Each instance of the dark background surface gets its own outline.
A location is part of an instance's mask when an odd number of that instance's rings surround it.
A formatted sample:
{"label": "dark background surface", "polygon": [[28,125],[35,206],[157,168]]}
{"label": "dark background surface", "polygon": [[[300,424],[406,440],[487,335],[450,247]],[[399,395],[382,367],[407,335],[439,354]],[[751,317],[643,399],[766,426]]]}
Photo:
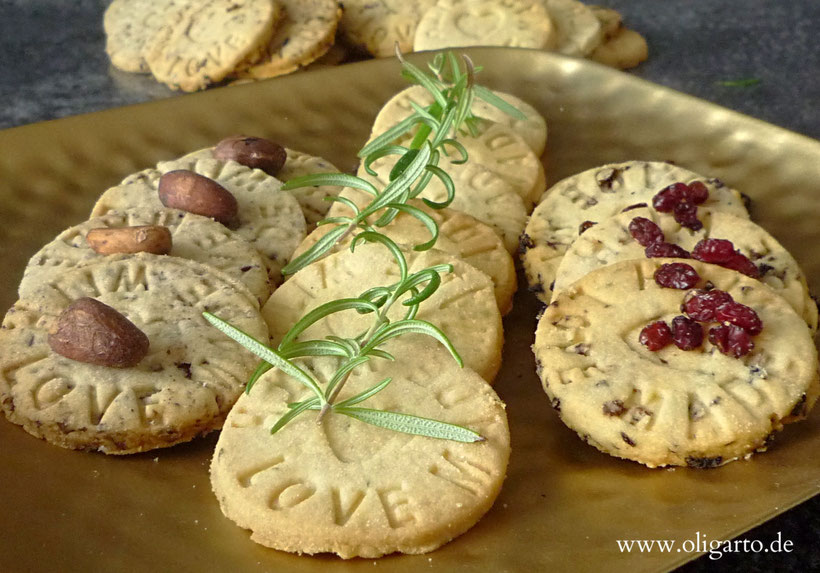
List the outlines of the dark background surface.
{"label": "dark background surface", "polygon": [[[648,38],[650,59],[630,73],[820,140],[820,35],[820,1],[809,0],[598,0],[599,4],[615,8],[623,14],[626,24]],[[110,67],[105,51],[101,19],[107,0],[0,0],[0,129],[178,95],[147,77],[120,72]],[[705,556],[684,566],[680,571],[820,571],[820,497],[816,497],[738,538],[749,547],[757,539],[766,547],[775,539],[792,540],[793,552],[728,554],[715,561]],[[727,82],[752,79],[758,83],[744,87],[723,85]]]}

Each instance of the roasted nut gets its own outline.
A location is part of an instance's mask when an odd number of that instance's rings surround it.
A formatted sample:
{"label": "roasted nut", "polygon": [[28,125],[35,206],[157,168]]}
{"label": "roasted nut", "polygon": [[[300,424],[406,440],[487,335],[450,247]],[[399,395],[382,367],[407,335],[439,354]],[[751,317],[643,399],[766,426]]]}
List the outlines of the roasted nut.
{"label": "roasted nut", "polygon": [[59,316],[55,330],[49,333],[48,340],[51,349],[63,356],[81,362],[117,368],[124,368],[136,365],[147,353],[149,348],[149,338],[135,325],[115,309],[92,298],[85,297],[73,301]]}
{"label": "roasted nut", "polygon": [[237,135],[222,139],[213,150],[213,156],[220,160],[232,160],[249,167],[259,169],[274,177],[283,166],[287,157],[286,150],[279,144],[263,138]]}
{"label": "roasted nut", "polygon": [[236,220],[238,208],[236,199],[231,193],[217,182],[209,178],[188,170],[174,170],[166,173],[160,177],[158,191],[160,200],[164,206],[181,210],[209,217],[230,227]]}
{"label": "roasted nut", "polygon": [[168,254],[172,247],[172,237],[168,227],[153,225],[115,228],[98,228],[90,230],[86,235],[86,240],[88,244],[95,252],[105,255],[121,253],[129,253],[146,252],[156,254]]}

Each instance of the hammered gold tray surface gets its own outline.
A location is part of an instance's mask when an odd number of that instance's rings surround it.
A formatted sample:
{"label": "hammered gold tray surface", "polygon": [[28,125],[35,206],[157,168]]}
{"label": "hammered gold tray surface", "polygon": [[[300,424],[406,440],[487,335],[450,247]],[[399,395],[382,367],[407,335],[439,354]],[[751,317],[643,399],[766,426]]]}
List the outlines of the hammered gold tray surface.
{"label": "hammered gold tray surface", "polygon": [[[123,458],[66,451],[37,440],[4,420],[0,421],[0,569],[4,571],[291,571],[332,573],[338,571],[591,571],[600,569],[646,571],[670,569],[695,555],[683,553],[620,553],[617,539],[675,539],[679,544],[696,536],[726,540],[814,495],[820,487],[820,415],[785,430],[766,454],[714,470],[651,470],[597,453],[561,424],[542,393],[530,351],[538,306],[522,287],[513,313],[504,321],[507,333],[504,365],[495,387],[508,405],[513,452],[505,486],[494,507],[475,528],[439,550],[424,556],[391,556],[377,561],[295,556],[258,546],[221,514],[209,487],[208,468],[214,436],[171,449]],[[378,107],[404,85],[396,60],[378,60],[23,127],[0,132],[0,253],[4,269],[0,302],[3,311],[11,305],[26,259],[59,231],[86,218],[97,195],[127,174],[238,132],[264,136],[330,160],[343,170],[352,170]],[[753,197],[755,217],[793,252],[814,285],[820,284],[820,254],[814,249],[820,239],[820,143],[592,63],[527,50],[473,49],[467,51],[485,70],[479,77],[485,85],[521,96],[549,119],[548,149],[544,159],[550,182],[600,163],[632,159],[667,160],[722,179]],[[430,57],[416,53],[410,59],[419,65]]]}

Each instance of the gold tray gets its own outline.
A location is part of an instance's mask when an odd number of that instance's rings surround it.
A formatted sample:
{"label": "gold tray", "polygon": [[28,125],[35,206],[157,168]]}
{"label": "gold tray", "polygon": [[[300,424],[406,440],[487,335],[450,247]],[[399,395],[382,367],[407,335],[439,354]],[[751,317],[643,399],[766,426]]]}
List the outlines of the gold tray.
{"label": "gold tray", "polygon": [[[513,314],[506,319],[507,338],[504,365],[495,387],[508,404],[513,450],[507,481],[494,507],[475,528],[432,554],[346,562],[330,557],[300,557],[260,547],[222,515],[209,487],[208,468],[214,436],[171,449],[123,458],[66,451],[37,440],[10,423],[0,422],[0,571],[145,571],[364,571],[486,571],[600,570],[666,570],[694,557],[695,553],[619,552],[617,539],[675,539],[726,540],[813,496],[820,485],[820,414],[785,430],[766,454],[714,470],[651,470],[597,453],[559,423],[541,390],[530,351],[538,304],[522,287]],[[7,130],[0,133],[0,251],[4,269],[0,308],[10,307],[27,258],[65,227],[85,219],[97,195],[127,174],[238,132],[264,136],[329,159],[343,170],[352,170],[379,105],[404,86],[396,60],[377,60]],[[629,159],[668,160],[720,178],[754,198],[756,218],[792,251],[813,284],[820,284],[819,224],[820,143],[598,65],[540,52],[491,48],[466,50],[483,67],[480,83],[521,96],[549,118],[549,139],[545,163],[551,181],[602,163]],[[430,58],[423,54],[410,57],[418,65]]]}

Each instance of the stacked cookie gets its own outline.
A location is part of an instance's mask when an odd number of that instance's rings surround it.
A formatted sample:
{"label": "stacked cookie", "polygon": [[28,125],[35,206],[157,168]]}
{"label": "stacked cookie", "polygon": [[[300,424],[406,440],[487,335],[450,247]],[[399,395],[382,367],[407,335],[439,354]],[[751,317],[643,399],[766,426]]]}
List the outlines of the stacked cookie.
{"label": "stacked cookie", "polygon": [[[409,202],[435,221],[440,232],[434,249],[419,252],[413,248],[431,239],[428,227],[406,212],[378,230],[402,248],[410,273],[444,263],[454,270],[442,274],[440,287],[419,306],[416,318],[434,323],[449,339],[465,363],[462,369],[438,341],[419,333],[388,340],[381,348],[395,359],[370,361],[355,370],[338,399],[345,399],[388,378],[391,384],[372,398],[374,407],[421,416],[476,429],[486,440],[476,445],[409,436],[330,415],[317,425],[314,416],[299,417],[271,436],[269,426],[309,393],[276,369],[263,374],[249,394],[242,396],[226,421],[211,466],[212,485],[226,516],[251,531],[254,541],[279,549],[304,553],[333,552],[343,557],[375,557],[393,552],[420,553],[432,550],[468,529],[489,509],[500,490],[509,454],[509,437],[503,405],[490,387],[500,367],[503,338],[502,314],[510,310],[516,283],[512,255],[529,209],[545,187],[540,160],[546,141],[546,123],[532,107],[508,94],[496,94],[522,110],[525,119],[511,119],[479,100],[474,103],[475,133],[457,135],[470,156],[467,166],[458,165],[456,153],[441,162],[456,182],[456,200],[449,209],[432,209],[418,198]],[[283,283],[261,308],[274,344],[278,344],[302,317],[329,301],[351,299],[372,288],[394,283],[401,272],[396,258],[380,244],[360,244],[351,252],[349,235],[327,256],[306,266]],[[299,332],[295,343],[332,336],[348,339],[368,330],[373,316],[350,311],[331,315]],[[410,101],[425,106],[432,103],[423,90],[410,87],[387,102],[374,123],[372,138],[411,113]],[[329,217],[352,215],[350,203],[365,206],[372,196],[346,187],[328,212]],[[384,188],[392,163],[380,160],[359,169],[359,175]],[[336,373],[335,357],[309,359],[304,366],[322,382]],[[302,253],[326,235],[332,224],[315,229],[295,251]],[[440,201],[447,196],[442,184],[434,182],[420,197]],[[393,321],[403,318],[407,308],[397,303],[387,315]]]}
{"label": "stacked cookie", "polygon": [[641,35],[623,26],[621,15],[613,10],[585,4],[576,0],[506,0],[501,2],[486,0],[426,0],[414,3],[391,0],[384,2],[369,2],[365,0],[345,1],[339,33],[345,42],[377,57],[393,56],[396,43],[403,52],[429,50],[462,46],[504,46],[540,49],[578,57],[587,57],[606,64],[622,68],[634,67],[648,57],[647,44]]}
{"label": "stacked cookie", "polygon": [[720,182],[670,164],[637,161],[598,167],[560,181],[547,191],[530,218],[520,244],[530,289],[548,305],[539,321],[533,350],[543,387],[562,420],[588,443],[614,456],[635,460],[651,467],[670,465],[713,467],[765,449],[773,433],[787,423],[803,418],[819,396],[817,353],[812,337],[817,328],[817,306],[809,295],[805,277],[793,257],[767,232],[750,221],[740,194]]}
{"label": "stacked cookie", "polygon": [[337,24],[341,16],[341,9],[335,0],[209,0],[198,2],[174,0],[114,0],[105,12],[103,23],[106,36],[106,50],[114,66],[125,71],[153,74],[155,78],[173,89],[195,91],[232,77],[265,78],[289,73],[307,65],[323,56],[333,44]]}
{"label": "stacked cookie", "polygon": [[303,174],[337,170],[328,162],[257,138],[231,137],[215,146],[134,174],[102,194],[89,220],[64,231],[31,258],[18,291],[20,298],[9,311],[0,330],[0,400],[7,417],[38,437],[68,448],[124,454],[170,446],[220,428],[258,360],[215,331],[202,317],[203,310],[215,313],[263,342],[270,337],[260,309],[281,279],[281,270],[307,232],[306,218],[321,217],[320,194],[336,195],[338,188],[323,187],[296,195],[281,190],[282,180]]}

